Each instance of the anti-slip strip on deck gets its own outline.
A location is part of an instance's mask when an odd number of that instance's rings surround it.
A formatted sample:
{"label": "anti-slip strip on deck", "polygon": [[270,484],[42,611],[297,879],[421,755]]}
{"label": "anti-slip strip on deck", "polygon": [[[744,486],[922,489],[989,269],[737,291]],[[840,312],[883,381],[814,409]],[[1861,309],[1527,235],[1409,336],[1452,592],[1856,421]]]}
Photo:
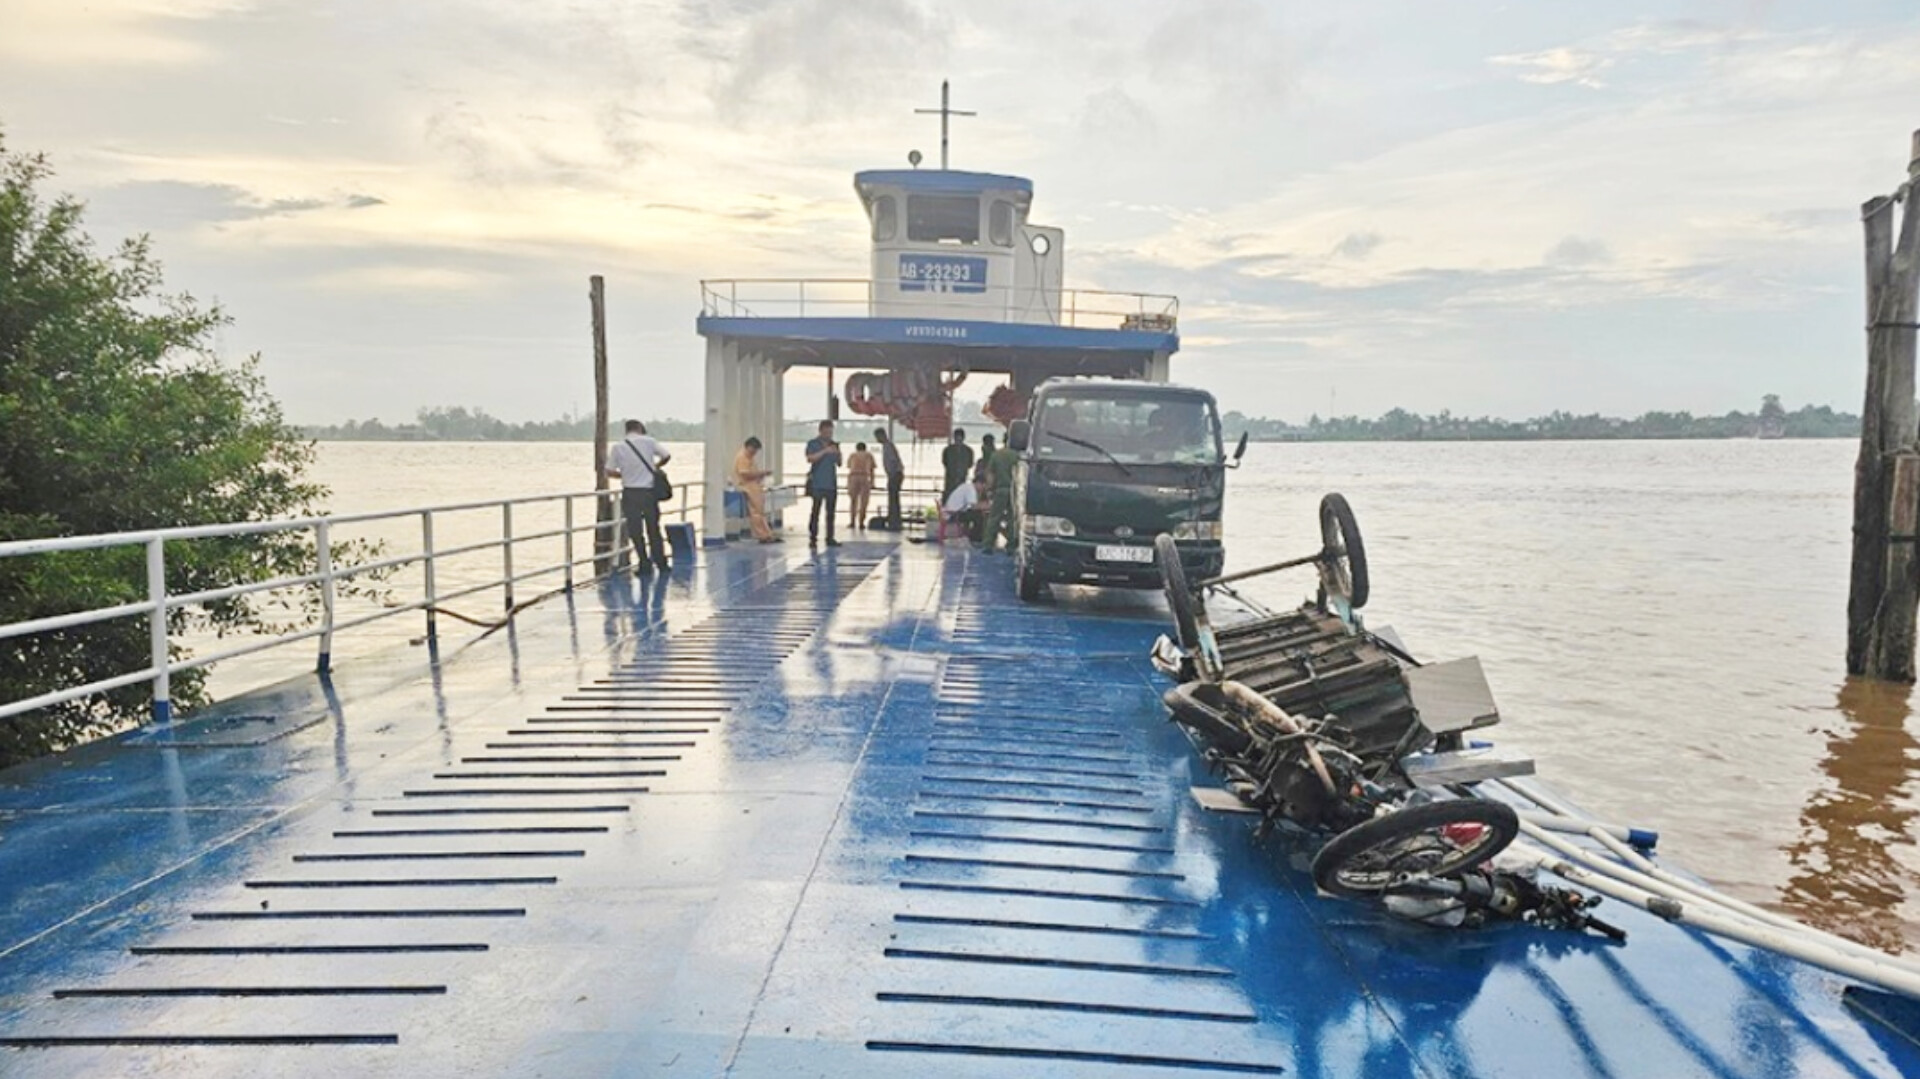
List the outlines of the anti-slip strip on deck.
{"label": "anti-slip strip on deck", "polygon": [[992,918],[907,914],[895,914],[893,921],[903,924],[953,926],[1128,937],[1201,941],[1214,940],[1213,936],[1195,931],[1071,923],[1043,922]]}
{"label": "anti-slip strip on deck", "polygon": [[1140,824],[1079,818],[1060,818],[1013,814],[995,814],[915,808],[910,811],[913,816],[931,819],[997,822],[1148,834],[1163,834],[1167,831],[1164,827]]}
{"label": "anti-slip strip on deck", "polygon": [[944,732],[934,732],[928,745],[928,753],[945,753],[972,757],[987,756],[998,759],[1004,758],[1016,761],[1037,760],[1065,762],[1077,760],[1103,764],[1128,763],[1140,763],[1139,756],[1129,753],[1110,753],[1084,748],[1071,751],[1049,752],[1034,752],[983,748],[982,743],[997,743],[1005,740],[999,739],[958,740]]}
{"label": "anti-slip strip on deck", "polygon": [[1247,1074],[1281,1075],[1286,1070],[1278,1065],[1179,1057],[1013,1046],[949,1043],[869,1040],[865,1043],[867,1049],[875,1051],[910,1052],[1010,1059],[1123,1065]]}
{"label": "anti-slip strip on deck", "polygon": [[443,995],[447,993],[446,985],[381,985],[377,986],[169,986],[60,989],[51,994],[54,999],[241,997],[322,997]]}
{"label": "anti-slip strip on deck", "polygon": [[408,817],[464,815],[537,814],[574,814],[629,813],[634,807],[624,804],[589,806],[500,806],[444,807],[400,809],[374,809],[369,812],[372,817]]}
{"label": "anti-slip strip on deck", "polygon": [[[686,735],[690,733],[712,733],[710,726],[678,726],[678,728],[654,728],[650,730],[627,730],[623,728],[577,728],[573,730],[557,730],[553,728],[525,731],[498,731],[509,737],[564,737],[578,733],[592,733],[597,736],[606,733],[633,733],[637,735],[669,735]],[[556,724],[590,724],[594,722],[619,722],[623,724],[663,724],[668,721],[677,724],[687,724],[687,720],[532,720],[532,722],[552,722]]]}
{"label": "anti-slip strip on deck", "polygon": [[905,880],[897,883],[901,890],[1067,900],[1102,904],[1186,907],[1198,908],[1202,905],[1195,900],[1178,897],[1089,892],[1059,889],[1049,889],[936,881]]}
{"label": "anti-slip strip on deck", "polygon": [[1006,1008],[1209,1022],[1236,1023],[1255,1023],[1259,1017],[1251,1012],[1220,1012],[1045,999],[895,992],[880,992],[875,995],[877,1001],[892,1003],[915,1003],[960,1006]]}
{"label": "anti-slip strip on deck", "polygon": [[515,797],[532,795],[543,796],[595,796],[611,794],[645,794],[651,790],[646,786],[624,786],[620,787],[584,787],[579,789],[540,787],[464,788],[409,790],[402,792],[405,797]]}
{"label": "anti-slip strip on deck", "polygon": [[[629,778],[666,776],[667,772],[662,769],[628,769],[624,770],[555,770],[533,771],[471,771],[434,773],[432,778],[447,780],[549,779],[588,778]],[[656,762],[681,760],[679,755],[658,755],[628,759]]]}
{"label": "anti-slip strip on deck", "polygon": [[[946,759],[950,757],[961,755],[959,751],[938,751],[930,749],[926,762],[929,766],[945,768],[970,768],[995,771],[999,774],[1024,774],[1061,775],[1130,780],[1142,783],[1148,779],[1137,772],[1037,765],[1025,763],[1015,763]],[[932,759],[935,753],[939,753],[941,760]]]}
{"label": "anti-slip strip on deck", "polygon": [[1148,793],[1136,787],[1126,787],[1047,780],[1006,779],[991,777],[978,777],[940,773],[928,773],[921,777],[924,781],[951,784],[974,784],[1000,787],[1004,786],[1139,796],[1143,797]]}
{"label": "anti-slip strip on deck", "polygon": [[991,965],[1031,967],[1176,978],[1232,979],[1235,975],[1230,969],[1218,967],[1193,967],[1164,964],[1130,963],[991,953],[978,953],[894,947],[887,947],[882,954],[887,958],[894,958]]}
{"label": "anti-slip strip on deck", "polygon": [[490,945],[479,942],[455,943],[284,945],[221,945],[209,946],[167,945],[135,946],[128,949],[130,954],[138,956],[229,956],[252,955],[302,955],[452,953],[488,952]]}
{"label": "anti-slip strip on deck", "polygon": [[547,825],[543,826],[524,826],[461,828],[371,829],[336,830],[331,834],[335,838],[373,838],[396,837],[523,835],[610,834],[609,826],[569,826]]}
{"label": "anti-slip strip on deck", "polygon": [[[587,749],[692,749],[698,745],[697,741],[490,741],[481,749]],[[688,735],[692,733],[711,733],[701,730],[670,731],[653,730],[649,731],[611,731],[622,737],[661,737],[665,735]],[[517,731],[527,737],[566,737],[566,731]]]}
{"label": "anti-slip strip on deck", "polygon": [[1079,799],[1061,799],[923,789],[920,793],[922,797],[954,801],[979,802],[997,804],[1047,806],[1075,809],[1101,810],[1119,812],[1153,814],[1158,807],[1136,803],[1097,802]]}
{"label": "anti-slip strip on deck", "polygon": [[284,880],[269,879],[244,881],[243,887],[253,889],[315,889],[362,888],[463,887],[540,886],[557,884],[559,879],[554,876],[493,876],[486,877],[382,878],[350,879]]}
{"label": "anti-slip strip on deck", "polygon": [[425,908],[421,909],[363,909],[218,911],[196,912],[190,916],[194,921],[219,921],[365,919],[501,918],[525,917],[527,908]]}
{"label": "anti-slip strip on deck", "polygon": [[263,1035],[211,1035],[135,1035],[0,1037],[0,1048],[123,1047],[274,1046],[390,1045],[398,1045],[399,1037],[395,1034],[285,1034]]}
{"label": "anti-slip strip on deck", "polygon": [[976,833],[930,831],[908,831],[908,838],[977,843],[999,843],[1054,848],[1168,856],[1174,853],[1174,848],[1162,846],[1141,846],[1120,844]]}
{"label": "anti-slip strip on deck", "polygon": [[1171,872],[1135,870],[1080,865],[1068,863],[1049,863],[908,853],[902,857],[908,865],[948,866],[989,869],[1002,869],[1116,877],[1131,879],[1180,881],[1186,879],[1185,875]]}
{"label": "anti-slip strip on deck", "polygon": [[[552,763],[643,762],[669,762],[684,759],[680,754],[586,754],[571,753],[551,755],[525,755],[465,756],[461,758],[461,764],[529,764]],[[436,778],[458,775],[457,773],[436,774]],[[576,774],[554,772],[546,775]],[[667,743],[689,746],[694,743]],[[482,775],[491,773],[476,773]]]}
{"label": "anti-slip strip on deck", "polygon": [[577,858],[586,856],[584,850],[519,850],[515,851],[431,851],[409,852],[362,852],[307,854],[294,855],[291,860],[296,863],[384,862],[424,860],[468,860]]}

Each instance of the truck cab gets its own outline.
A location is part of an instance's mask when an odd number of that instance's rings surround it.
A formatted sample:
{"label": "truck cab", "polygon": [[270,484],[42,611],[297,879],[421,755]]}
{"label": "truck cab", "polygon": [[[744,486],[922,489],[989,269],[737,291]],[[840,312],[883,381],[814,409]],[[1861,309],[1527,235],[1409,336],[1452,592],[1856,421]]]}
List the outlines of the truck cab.
{"label": "truck cab", "polygon": [[[1222,520],[1226,468],[1217,403],[1205,390],[1162,383],[1114,380],[1052,380],[1036,388],[1026,416],[1009,428],[1009,446],[1022,455],[1013,486],[1014,511],[1020,523],[1015,565],[1021,599],[1038,599],[1053,582],[1132,588],[1158,588],[1162,582],[1153,547],[1154,536],[1163,532],[1173,535],[1189,580],[1219,575],[1223,563]],[[1244,438],[1234,456],[1245,452]]]}

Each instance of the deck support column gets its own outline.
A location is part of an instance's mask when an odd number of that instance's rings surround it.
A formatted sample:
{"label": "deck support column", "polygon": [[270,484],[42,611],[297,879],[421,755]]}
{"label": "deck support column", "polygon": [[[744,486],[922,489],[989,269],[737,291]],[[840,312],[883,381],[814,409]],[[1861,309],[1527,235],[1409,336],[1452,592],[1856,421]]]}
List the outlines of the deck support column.
{"label": "deck support column", "polygon": [[726,543],[725,496],[729,467],[732,462],[730,429],[726,419],[729,414],[737,415],[738,403],[730,398],[729,392],[734,383],[729,373],[738,364],[738,345],[731,337],[715,336],[707,338],[705,402],[704,492],[701,528],[703,545],[718,545]]}

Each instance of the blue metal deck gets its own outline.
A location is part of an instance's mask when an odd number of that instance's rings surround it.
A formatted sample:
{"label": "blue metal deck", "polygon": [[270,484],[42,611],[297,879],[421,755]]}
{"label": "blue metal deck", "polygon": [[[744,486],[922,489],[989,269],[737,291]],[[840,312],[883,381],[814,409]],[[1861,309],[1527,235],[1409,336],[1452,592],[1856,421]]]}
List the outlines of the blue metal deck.
{"label": "blue metal deck", "polygon": [[1251,845],[1246,818],[1199,811],[1188,787],[1207,780],[1163,715],[1145,649],[1162,619],[1142,596],[1075,594],[1040,609],[1015,602],[1005,561],[949,550],[854,543],[819,558],[764,548],[710,552],[663,583],[624,581],[524,612],[516,626],[431,669],[412,656],[346,669],[324,688],[306,679],[226,706],[227,719],[184,723],[171,741],[144,733],[0,775],[0,1074],[11,1076],[950,1076],[1279,1074],[1309,1076],[1883,1076],[1920,1074],[1920,1049],[1844,1007],[1836,978],[1609,906],[1631,942],[1517,928],[1465,933],[1419,929],[1355,904],[1319,898],[1287,851]]}

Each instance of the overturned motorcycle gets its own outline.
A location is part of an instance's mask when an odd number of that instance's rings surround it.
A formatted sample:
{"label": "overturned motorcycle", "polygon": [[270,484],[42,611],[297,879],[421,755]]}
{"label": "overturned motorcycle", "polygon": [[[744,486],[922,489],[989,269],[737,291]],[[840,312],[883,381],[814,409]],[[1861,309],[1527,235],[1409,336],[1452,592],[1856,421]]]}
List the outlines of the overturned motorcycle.
{"label": "overturned motorcycle", "polygon": [[[1386,632],[1370,632],[1358,614],[1370,590],[1364,547],[1350,508],[1342,495],[1328,494],[1320,503],[1321,549],[1313,554],[1214,578],[1188,583],[1172,536],[1157,536],[1156,551],[1177,638],[1160,637],[1153,648],[1154,665],[1180,684],[1163,695],[1169,710],[1238,803],[1261,816],[1261,836],[1279,827],[1316,846],[1311,873],[1318,888],[1334,895],[1382,900],[1390,911],[1431,924],[1478,925],[1490,919],[1525,921],[1549,927],[1591,929],[1618,941],[1625,934],[1591,914],[1600,897],[1538,882],[1536,867],[1500,868],[1493,860],[1520,834],[1522,819],[1511,803],[1480,794],[1480,783],[1531,774],[1532,763],[1465,740],[1465,733],[1497,723],[1498,713],[1477,659],[1422,665]],[[1318,595],[1294,611],[1270,612],[1231,587],[1248,578],[1310,565],[1319,573]],[[1216,627],[1208,611],[1209,601],[1230,600],[1242,618]]]}

